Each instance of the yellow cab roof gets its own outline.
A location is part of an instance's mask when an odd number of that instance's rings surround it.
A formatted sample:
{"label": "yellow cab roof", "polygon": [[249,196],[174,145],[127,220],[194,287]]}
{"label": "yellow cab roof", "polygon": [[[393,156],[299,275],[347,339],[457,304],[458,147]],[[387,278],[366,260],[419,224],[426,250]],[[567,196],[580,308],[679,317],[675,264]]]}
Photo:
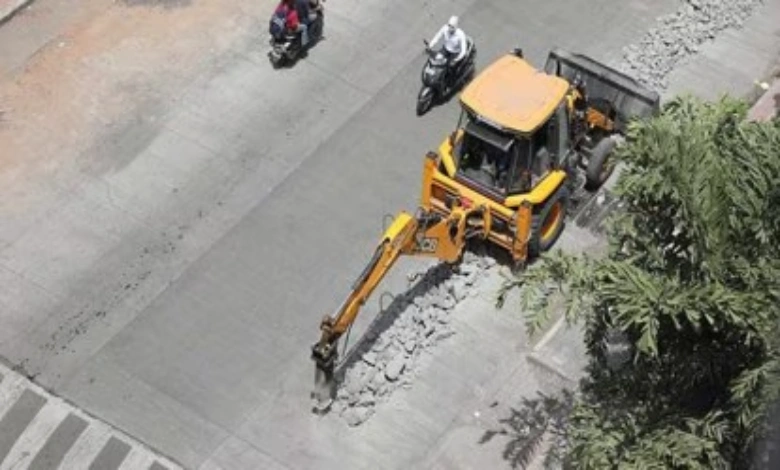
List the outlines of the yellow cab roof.
{"label": "yellow cab roof", "polygon": [[460,99],[462,105],[477,115],[506,129],[518,133],[530,133],[546,121],[563,99],[569,87],[568,82],[563,79],[537,70],[522,58],[509,54],[497,60],[471,81],[461,94]]}

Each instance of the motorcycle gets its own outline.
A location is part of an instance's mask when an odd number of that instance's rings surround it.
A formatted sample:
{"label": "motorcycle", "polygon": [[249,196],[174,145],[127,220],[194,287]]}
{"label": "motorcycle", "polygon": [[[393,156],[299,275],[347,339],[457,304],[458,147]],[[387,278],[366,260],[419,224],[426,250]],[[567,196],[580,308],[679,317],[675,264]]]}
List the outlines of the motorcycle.
{"label": "motorcycle", "polygon": [[423,85],[418,95],[417,104],[417,115],[420,116],[424,114],[437,102],[450,96],[452,92],[461,88],[472,79],[475,72],[476,47],[470,36],[467,40],[467,51],[466,56],[454,70],[449,70],[450,66],[444,52],[431,50],[427,40],[423,40],[428,57],[421,76]]}
{"label": "motorcycle", "polygon": [[271,37],[269,41],[271,48],[268,53],[269,60],[274,68],[278,68],[286,64],[291,64],[304,54],[318,42],[323,37],[324,23],[324,9],[322,3],[325,0],[309,0],[310,12],[310,21],[308,25],[308,31],[309,41],[307,45],[303,46],[302,32],[291,32],[287,31],[278,37]]}

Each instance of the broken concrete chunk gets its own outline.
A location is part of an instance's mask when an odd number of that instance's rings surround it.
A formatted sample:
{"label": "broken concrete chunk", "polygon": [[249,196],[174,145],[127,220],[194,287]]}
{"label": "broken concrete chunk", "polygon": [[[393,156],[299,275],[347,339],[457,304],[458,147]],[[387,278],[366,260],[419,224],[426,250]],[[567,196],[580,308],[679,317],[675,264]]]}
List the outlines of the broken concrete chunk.
{"label": "broken concrete chunk", "polygon": [[353,377],[348,379],[347,378],[347,382],[344,387],[348,395],[352,395],[360,392],[362,388],[362,381],[357,378],[359,377]]}
{"label": "broken concrete chunk", "polygon": [[406,365],[404,358],[401,356],[397,356],[388,364],[385,370],[385,376],[388,380],[393,381],[397,380],[404,369]]}
{"label": "broken concrete chunk", "polygon": [[422,296],[417,296],[414,300],[414,304],[417,308],[421,310],[427,308],[430,304],[431,300],[430,299],[427,295],[420,295]]}
{"label": "broken concrete chunk", "polygon": [[454,335],[455,334],[454,330],[450,329],[443,329],[437,333],[434,338],[437,342],[448,338]]}
{"label": "broken concrete chunk", "polygon": [[424,316],[423,310],[415,307],[415,308],[411,315],[415,323],[422,323]]}
{"label": "broken concrete chunk", "polygon": [[469,287],[473,286],[478,280],[482,274],[479,272],[475,272],[470,274],[464,279],[464,284]]}
{"label": "broken concrete chunk", "polygon": [[458,302],[462,300],[466,297],[467,293],[466,278],[458,278],[451,283],[450,290],[454,299]]}
{"label": "broken concrete chunk", "polygon": [[349,426],[356,426],[364,422],[370,417],[373,412],[370,408],[364,407],[353,407],[355,408],[350,408],[343,412],[343,416]]}
{"label": "broken concrete chunk", "polygon": [[357,362],[348,372],[350,375],[354,377],[358,377],[365,373],[370,367],[369,365],[361,361],[362,362]]}
{"label": "broken concrete chunk", "polygon": [[475,272],[479,271],[479,267],[477,264],[476,258],[473,262],[465,262],[461,263],[460,267],[460,271],[462,275],[466,276]]}
{"label": "broken concrete chunk", "polygon": [[335,400],[332,405],[332,409],[331,407],[332,412],[338,415],[342,414],[342,413],[346,408],[346,406],[342,400]]}
{"label": "broken concrete chunk", "polygon": [[440,296],[433,301],[433,305],[441,308],[447,310],[449,310],[455,307],[456,303],[452,296],[448,293]]}
{"label": "broken concrete chunk", "polygon": [[360,394],[359,403],[360,405],[365,407],[368,406],[372,406],[375,404],[376,400],[374,394],[370,391],[365,391]]}
{"label": "broken concrete chunk", "polygon": [[372,368],[363,375],[360,380],[360,390],[364,390],[368,389],[373,381],[375,376],[378,374],[378,370],[376,368]]}
{"label": "broken concrete chunk", "polygon": [[369,389],[375,391],[379,390],[385,385],[386,381],[384,373],[376,373],[373,377],[369,384]]}
{"label": "broken concrete chunk", "polygon": [[377,359],[377,355],[374,351],[370,351],[366,353],[365,353],[362,358],[363,362],[364,362],[370,366],[374,366],[376,363]]}
{"label": "broken concrete chunk", "polygon": [[386,350],[392,343],[392,339],[389,334],[379,338],[371,348],[371,352],[380,353]]}
{"label": "broken concrete chunk", "polygon": [[384,350],[379,357],[379,362],[388,362],[390,361],[399,354],[399,350],[395,344],[394,344]]}

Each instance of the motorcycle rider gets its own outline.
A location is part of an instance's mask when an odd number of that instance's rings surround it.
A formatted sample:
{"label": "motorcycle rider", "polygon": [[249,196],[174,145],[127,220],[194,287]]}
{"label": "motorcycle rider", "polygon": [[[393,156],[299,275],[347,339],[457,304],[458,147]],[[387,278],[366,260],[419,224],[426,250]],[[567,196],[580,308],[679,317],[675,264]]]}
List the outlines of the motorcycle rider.
{"label": "motorcycle rider", "polygon": [[297,12],[300,23],[300,29],[302,33],[302,46],[306,46],[309,41],[308,28],[312,21],[310,6],[310,0],[293,0],[295,3],[295,9]]}
{"label": "motorcycle rider", "polygon": [[293,0],[281,0],[272,17],[270,27],[269,25],[270,33],[275,39],[279,39],[283,35],[285,31],[295,32],[300,30],[300,21],[297,11],[293,5]]}
{"label": "motorcycle rider", "polygon": [[448,71],[456,69],[465,57],[467,53],[467,37],[463,30],[458,27],[458,16],[452,16],[449,20],[436,34],[430,42],[428,47],[430,51],[440,39],[443,39],[443,46],[441,50],[444,54],[447,60],[448,66]]}

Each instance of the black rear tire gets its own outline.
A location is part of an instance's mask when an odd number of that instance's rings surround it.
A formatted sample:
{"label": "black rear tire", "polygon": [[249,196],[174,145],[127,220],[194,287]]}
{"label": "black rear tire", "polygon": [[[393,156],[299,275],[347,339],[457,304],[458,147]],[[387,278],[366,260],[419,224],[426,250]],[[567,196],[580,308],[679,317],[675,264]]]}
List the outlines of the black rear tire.
{"label": "black rear tire", "polygon": [[285,60],[281,57],[277,58],[275,58],[273,53],[269,52],[268,57],[271,64],[274,69],[279,69],[281,66],[282,61]]}
{"label": "black rear tire", "polygon": [[536,258],[542,253],[549,250],[555,243],[562,232],[565,225],[565,219],[569,201],[569,191],[565,186],[561,186],[557,191],[550,196],[539,211],[533,215],[531,226],[531,236],[529,241],[528,252],[530,258]]}
{"label": "black rear tire", "polygon": [[434,93],[432,88],[425,86],[419,91],[416,110],[418,116],[421,116],[427,112],[431,107],[433,103],[433,97]]}
{"label": "black rear tire", "polygon": [[310,41],[309,46],[312,46],[319,42],[322,39],[324,31],[324,15],[320,12],[317,19],[311,24],[314,26],[311,36],[310,34]]}
{"label": "black rear tire", "polygon": [[586,181],[585,188],[590,191],[598,189],[604,184],[614,171],[615,165],[610,159],[616,145],[616,141],[609,137],[605,137],[598,142],[591,152],[586,171]]}

